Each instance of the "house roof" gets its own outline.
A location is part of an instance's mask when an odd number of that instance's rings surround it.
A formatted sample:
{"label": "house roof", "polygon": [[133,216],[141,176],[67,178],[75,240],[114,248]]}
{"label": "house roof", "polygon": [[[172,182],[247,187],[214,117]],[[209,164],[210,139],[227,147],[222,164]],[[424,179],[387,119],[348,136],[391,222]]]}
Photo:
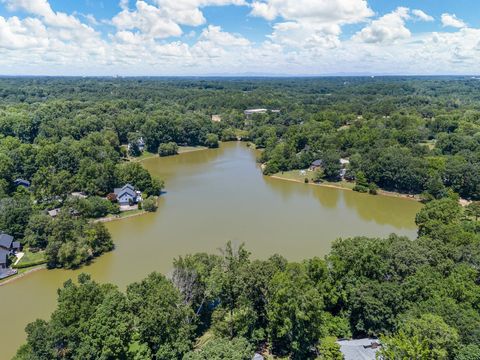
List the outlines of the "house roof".
{"label": "house roof", "polygon": [[21,246],[19,241],[15,241],[13,242],[12,243],[12,247],[15,249],[20,249]]}
{"label": "house roof", "polygon": [[56,209],[49,210],[48,213],[51,217],[56,217],[58,214],[59,216],[59,214],[61,210],[60,208],[56,208]]}
{"label": "house roof", "polygon": [[125,194],[135,197],[136,195],[136,193],[133,186],[129,184],[125,184],[122,188],[115,188],[114,191],[115,195],[117,195],[117,197],[120,197]]}
{"label": "house roof", "polygon": [[21,185],[24,186],[28,187],[30,186],[30,182],[27,180],[19,178],[18,177],[15,181],[14,179],[14,185],[17,186]]}
{"label": "house roof", "polygon": [[323,161],[319,159],[314,161],[311,163],[311,166],[322,166],[323,162]]}
{"label": "house roof", "polygon": [[250,114],[259,113],[263,113],[267,112],[267,109],[261,108],[257,109],[248,109],[244,111],[244,114]]}
{"label": "house roof", "polygon": [[7,248],[5,249],[10,249],[14,238],[10,235],[2,233],[1,235],[0,233],[0,247]]}
{"label": "house roof", "polygon": [[4,250],[5,249],[0,249],[0,264],[5,264],[7,263],[8,251]]}
{"label": "house roof", "polygon": [[379,347],[372,347],[373,343],[380,344],[378,339],[368,338],[362,338],[364,339],[344,340],[340,340],[336,342],[340,345],[340,350],[344,356],[344,360],[376,360],[376,353]]}
{"label": "house roof", "polygon": [[261,354],[257,353],[255,353],[252,359],[253,360],[264,360],[264,358]]}

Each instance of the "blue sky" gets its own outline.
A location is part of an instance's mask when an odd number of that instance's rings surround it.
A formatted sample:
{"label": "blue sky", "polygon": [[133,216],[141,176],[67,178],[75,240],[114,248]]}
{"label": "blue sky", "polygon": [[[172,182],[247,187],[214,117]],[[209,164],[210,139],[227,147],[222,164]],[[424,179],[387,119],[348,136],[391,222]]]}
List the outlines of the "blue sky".
{"label": "blue sky", "polygon": [[257,74],[312,75],[349,74],[479,74],[480,68],[480,1],[472,0],[182,0],[0,0],[0,74],[79,75],[166,75]]}

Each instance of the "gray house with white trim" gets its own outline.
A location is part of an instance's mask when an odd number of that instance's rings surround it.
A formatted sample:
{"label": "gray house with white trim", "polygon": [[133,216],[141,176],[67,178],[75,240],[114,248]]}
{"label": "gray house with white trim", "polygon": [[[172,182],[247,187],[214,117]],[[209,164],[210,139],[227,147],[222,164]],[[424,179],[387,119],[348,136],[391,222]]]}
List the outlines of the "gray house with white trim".
{"label": "gray house with white trim", "polygon": [[119,205],[127,205],[134,204],[138,202],[138,195],[134,188],[131,184],[127,184],[120,188],[115,188],[114,191],[115,194]]}

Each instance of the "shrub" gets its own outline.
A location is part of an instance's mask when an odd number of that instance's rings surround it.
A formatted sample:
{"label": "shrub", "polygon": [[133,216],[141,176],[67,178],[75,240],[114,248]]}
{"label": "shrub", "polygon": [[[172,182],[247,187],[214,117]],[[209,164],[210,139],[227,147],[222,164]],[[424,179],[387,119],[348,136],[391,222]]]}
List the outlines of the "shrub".
{"label": "shrub", "polygon": [[217,135],[215,134],[207,134],[205,141],[205,146],[209,147],[210,148],[217,148],[219,145],[219,139]]}
{"label": "shrub", "polygon": [[148,212],[154,212],[156,211],[158,207],[157,205],[157,201],[155,197],[150,196],[143,201],[143,209]]}
{"label": "shrub", "polygon": [[167,143],[163,143],[159,145],[158,152],[160,156],[168,156],[178,154],[178,145],[174,142],[169,142]]}

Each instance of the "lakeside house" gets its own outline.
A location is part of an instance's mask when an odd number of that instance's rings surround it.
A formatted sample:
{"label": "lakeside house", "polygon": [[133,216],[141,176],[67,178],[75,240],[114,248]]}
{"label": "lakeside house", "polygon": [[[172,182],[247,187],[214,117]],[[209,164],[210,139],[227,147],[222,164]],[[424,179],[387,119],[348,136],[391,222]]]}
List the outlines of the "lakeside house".
{"label": "lakeside house", "polygon": [[[145,148],[145,142],[142,136],[137,140],[136,144],[140,152],[143,152]],[[127,146],[127,150],[130,151],[132,145],[130,142]]]}
{"label": "lakeside house", "polygon": [[3,249],[0,249],[0,271],[6,269],[7,269],[8,266],[7,261],[8,263],[8,258],[9,252]]}
{"label": "lakeside house", "polygon": [[0,249],[2,249],[12,254],[16,253],[16,252],[20,251],[21,247],[20,242],[18,241],[14,241],[14,237],[10,235],[1,232],[0,237]]}
{"label": "lakeside house", "polygon": [[120,206],[136,204],[142,200],[140,191],[136,191],[134,187],[130,184],[127,184],[123,186],[124,187],[114,189],[114,193],[118,202]]}
{"label": "lakeside house", "polygon": [[21,186],[27,188],[29,188],[31,184],[28,180],[23,179],[19,178],[18,178],[14,180],[14,186],[17,187]]}
{"label": "lakeside house", "polygon": [[211,121],[214,122],[221,122],[222,119],[220,115],[211,115]]}
{"label": "lakeside house", "polygon": [[323,160],[319,159],[318,159],[314,161],[310,164],[309,170],[311,171],[315,171],[321,168],[322,168],[323,164]]}
{"label": "lakeside house", "polygon": [[343,355],[344,360],[375,360],[377,351],[382,347],[378,339],[368,338],[361,339],[357,339],[351,340],[344,339],[336,341],[340,346],[340,350]]}

